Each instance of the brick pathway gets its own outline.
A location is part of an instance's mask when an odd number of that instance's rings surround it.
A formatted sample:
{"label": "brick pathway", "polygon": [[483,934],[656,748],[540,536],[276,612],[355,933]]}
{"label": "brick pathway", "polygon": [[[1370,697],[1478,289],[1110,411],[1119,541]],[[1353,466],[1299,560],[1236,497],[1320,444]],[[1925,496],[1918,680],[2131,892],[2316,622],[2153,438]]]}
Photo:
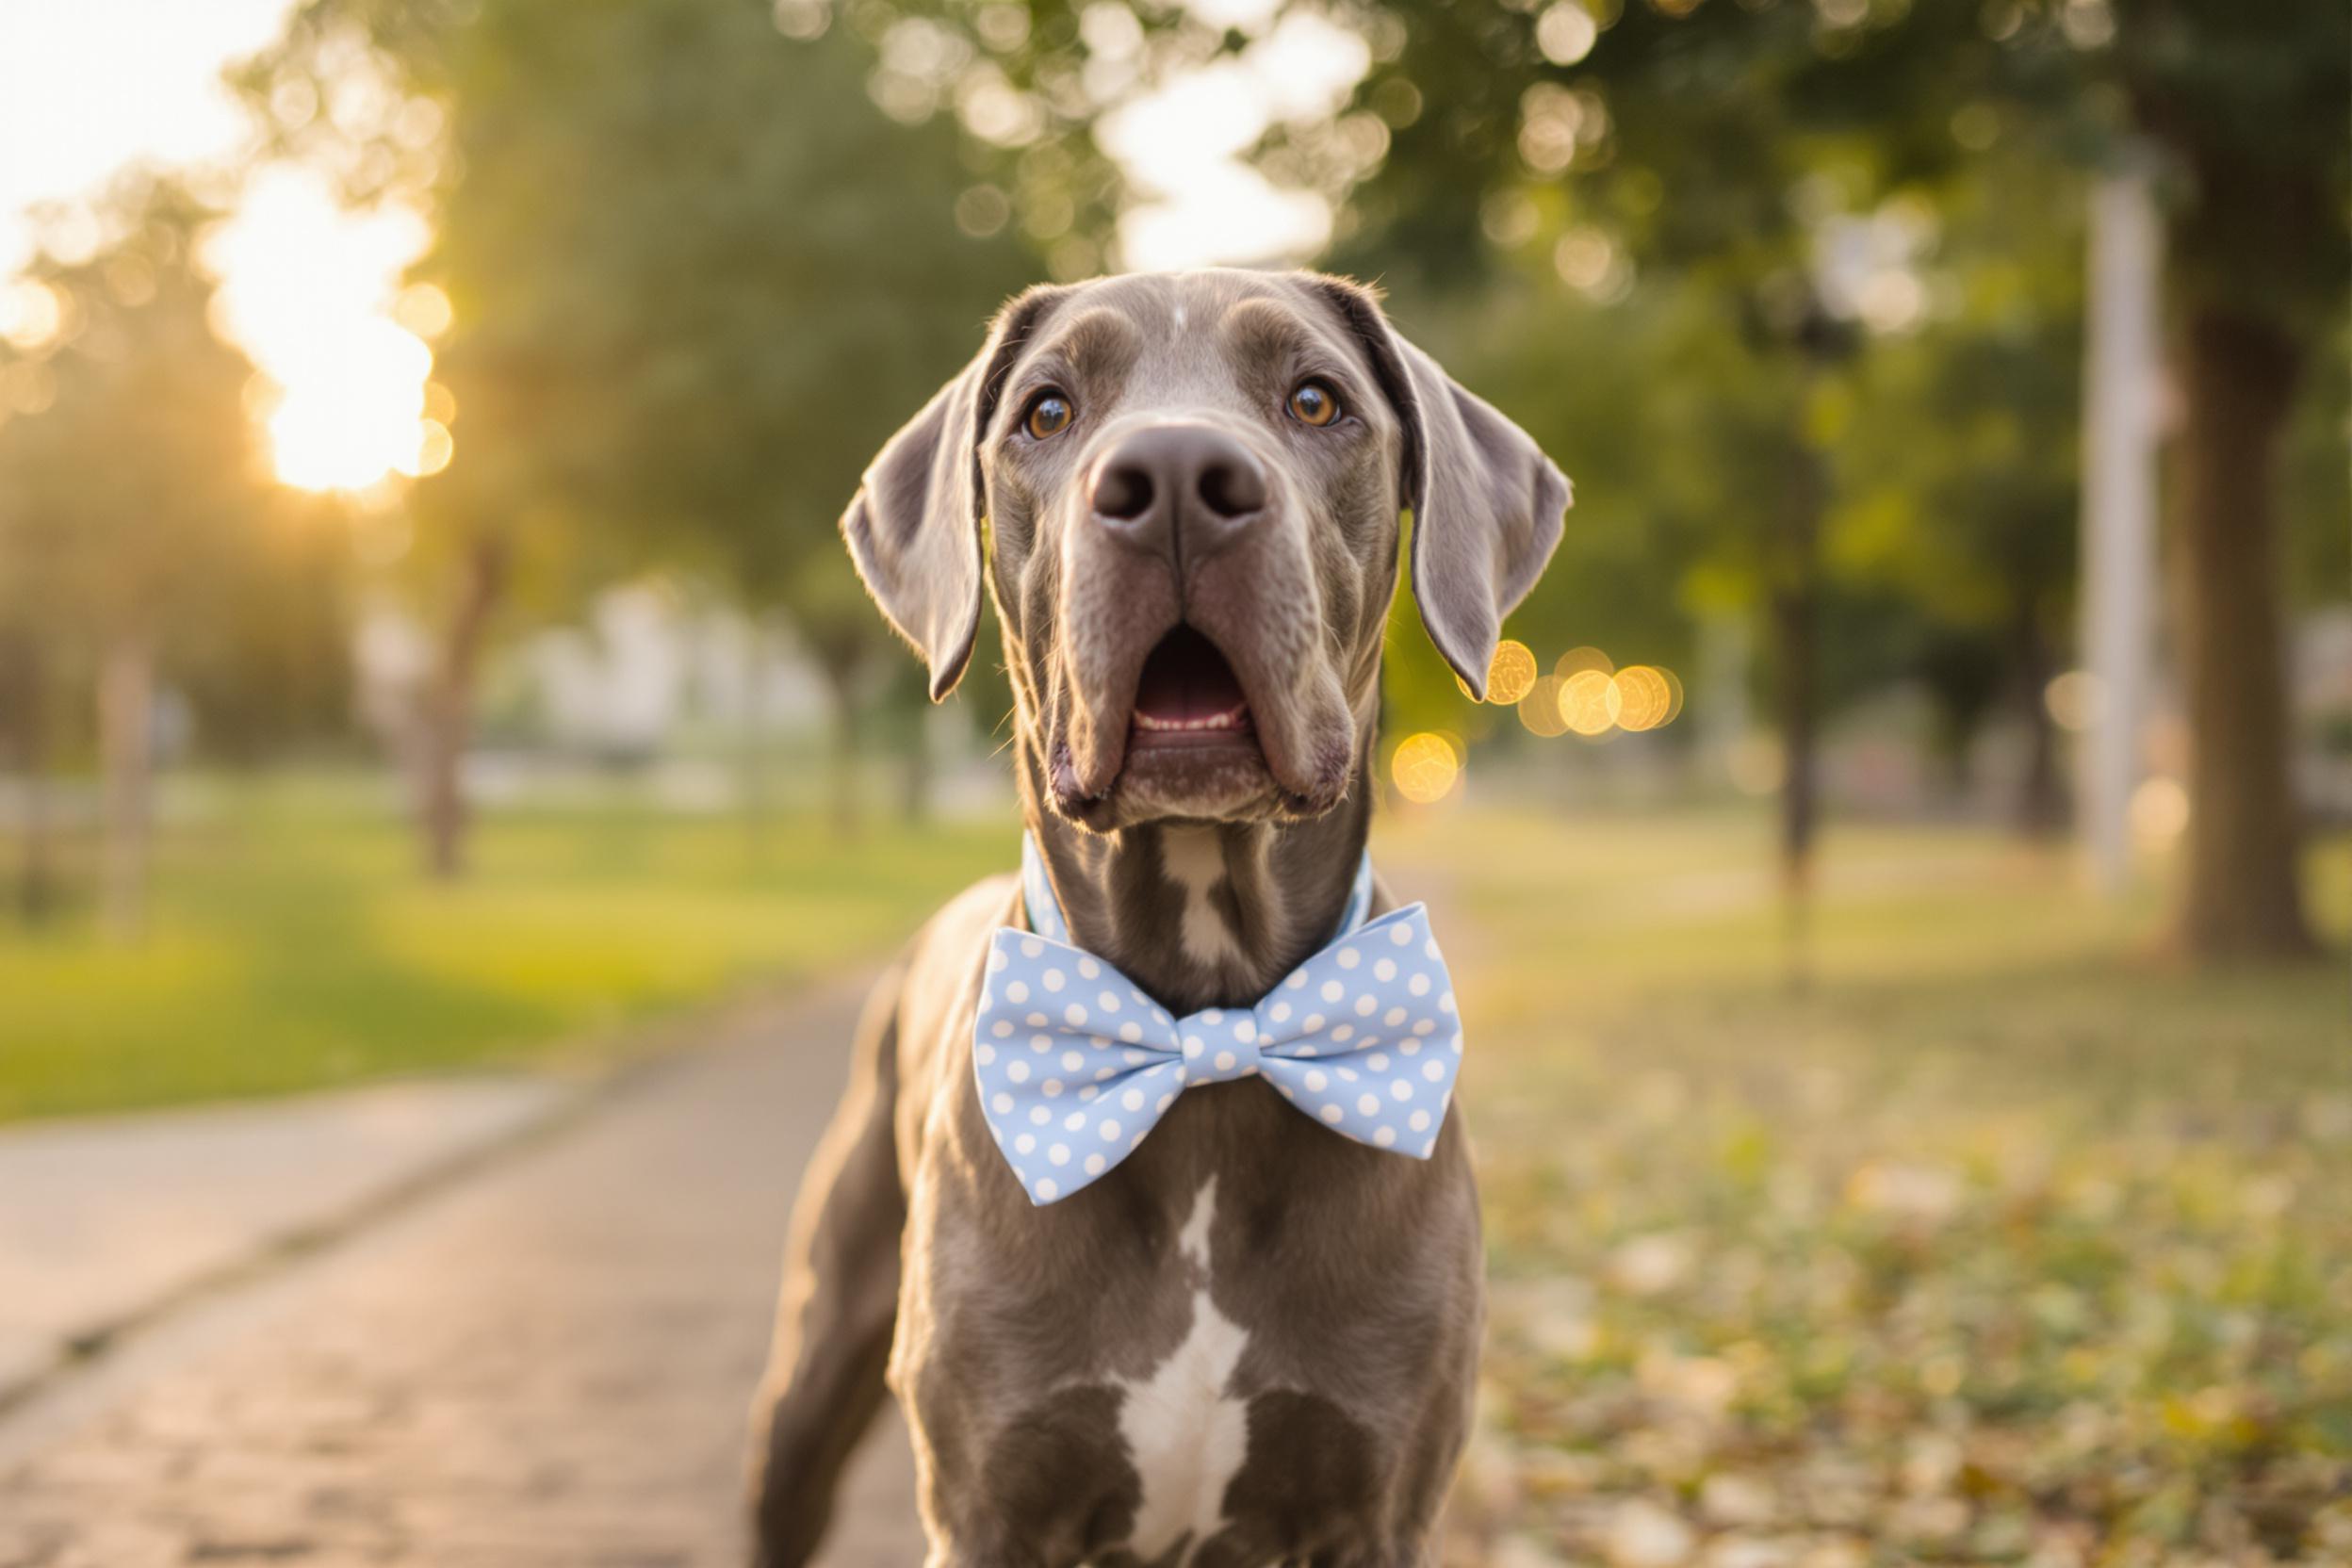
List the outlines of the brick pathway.
{"label": "brick pathway", "polygon": [[[233,1299],[205,1304],[0,1420],[0,1568],[135,1568],[184,1564],[336,1568],[693,1568],[743,1561],[739,1518],[744,1413],[764,1352],[792,1187],[837,1095],[856,997],[845,991],[802,1006],[751,1008],[719,1025],[714,1048],[665,1068],[574,1125]],[[832,1568],[897,1568],[922,1560],[901,1432],[885,1429],[860,1463],[825,1561]]]}
{"label": "brick pathway", "polygon": [[483,1153],[555,1111],[580,1086],[542,1075],[478,1075],[220,1106],[12,1125],[0,1130],[0,1406],[20,1387],[46,1376],[73,1347],[149,1317],[213,1280],[303,1236],[330,1233],[453,1162]]}

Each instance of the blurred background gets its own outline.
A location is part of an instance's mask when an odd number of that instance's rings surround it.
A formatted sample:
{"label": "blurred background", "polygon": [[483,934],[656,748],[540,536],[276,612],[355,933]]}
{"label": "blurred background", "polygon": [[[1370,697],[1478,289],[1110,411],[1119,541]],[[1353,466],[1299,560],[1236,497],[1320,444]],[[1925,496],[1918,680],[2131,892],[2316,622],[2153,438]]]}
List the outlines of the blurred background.
{"label": "blurred background", "polygon": [[1375,852],[1462,954],[1495,1290],[1482,1422],[1455,1512],[1456,1561],[1836,1568],[1872,1561],[2260,1562],[2352,1556],[2352,505],[2346,469],[2352,10],[2329,0],[7,0],[0,36],[0,1120],[24,1123],[458,1073],[577,1071],[645,1055],[648,1022],[862,971],[964,880],[1013,864],[1005,684],[992,658],[939,710],[859,590],[834,529],[868,457],[972,352],[994,304],[1025,283],[1139,268],[1315,265],[1380,282],[1399,328],[1536,435],[1577,485],[1563,544],[1474,704],[1396,606]]}

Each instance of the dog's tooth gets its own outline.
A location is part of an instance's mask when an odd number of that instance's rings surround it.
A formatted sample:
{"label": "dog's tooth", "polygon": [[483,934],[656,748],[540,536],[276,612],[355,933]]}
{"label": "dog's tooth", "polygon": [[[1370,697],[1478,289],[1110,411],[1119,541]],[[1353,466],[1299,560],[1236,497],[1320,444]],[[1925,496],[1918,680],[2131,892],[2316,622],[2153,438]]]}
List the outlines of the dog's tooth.
{"label": "dog's tooth", "polygon": [[1236,729],[1249,716],[1248,704],[1242,703],[1223,711],[1197,717],[1161,717],[1137,710],[1131,714],[1134,727],[1141,730],[1156,732],[1190,732],[1227,731]]}

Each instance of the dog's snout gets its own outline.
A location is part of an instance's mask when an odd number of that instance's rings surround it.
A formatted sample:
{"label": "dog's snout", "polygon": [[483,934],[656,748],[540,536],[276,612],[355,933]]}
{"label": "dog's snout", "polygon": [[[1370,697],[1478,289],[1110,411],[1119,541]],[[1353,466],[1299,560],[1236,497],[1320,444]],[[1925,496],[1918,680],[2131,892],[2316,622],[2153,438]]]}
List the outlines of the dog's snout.
{"label": "dog's snout", "polygon": [[1185,423],[1153,426],[1124,437],[1097,465],[1089,497],[1096,518],[1136,547],[1158,551],[1174,549],[1186,558],[1209,555],[1232,541],[1267,505],[1268,486],[1265,466],[1241,440],[1207,425]]}

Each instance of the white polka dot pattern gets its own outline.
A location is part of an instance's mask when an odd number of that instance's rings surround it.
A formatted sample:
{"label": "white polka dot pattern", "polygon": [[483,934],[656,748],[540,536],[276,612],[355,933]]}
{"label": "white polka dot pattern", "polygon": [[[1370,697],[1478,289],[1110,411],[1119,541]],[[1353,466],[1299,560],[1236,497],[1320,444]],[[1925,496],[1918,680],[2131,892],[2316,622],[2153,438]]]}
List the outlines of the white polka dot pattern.
{"label": "white polka dot pattern", "polygon": [[[1094,1011],[1072,1002],[1048,1021],[1026,1008],[1028,997],[1062,990],[1073,973],[1092,980],[1111,967],[1054,936],[1004,927],[993,939],[974,1028],[973,1068],[982,1107],[1001,1151],[1035,1204],[1055,1202],[1118,1167],[1185,1089],[1263,1076],[1297,1110],[1358,1143],[1425,1160],[1432,1154],[1459,1068],[1459,1037],[1449,979],[1419,903],[1359,924],[1367,898],[1353,901],[1342,935],[1249,1009],[1214,1008],[1175,1020],[1113,971],[1102,983]],[[1031,1054],[995,1049],[1020,1028],[1037,1028],[1028,1045],[1120,1115],[1061,1114],[1068,1102],[1047,1108],[1065,1085],[1033,1070]],[[1066,932],[1032,848],[1025,846],[1025,902],[1041,931]],[[1304,1010],[1287,999],[1302,992],[1329,1003],[1329,1011]],[[1064,1141],[1042,1143],[1031,1131],[1052,1123],[1065,1129]],[[1453,1049],[1422,1053],[1418,1037],[1440,1035]],[[1379,1019],[1376,1030],[1337,1021]],[[1133,1011],[1118,1004],[1121,990],[1134,1002]],[[1412,1044],[1395,1055],[1400,1031]]]}

